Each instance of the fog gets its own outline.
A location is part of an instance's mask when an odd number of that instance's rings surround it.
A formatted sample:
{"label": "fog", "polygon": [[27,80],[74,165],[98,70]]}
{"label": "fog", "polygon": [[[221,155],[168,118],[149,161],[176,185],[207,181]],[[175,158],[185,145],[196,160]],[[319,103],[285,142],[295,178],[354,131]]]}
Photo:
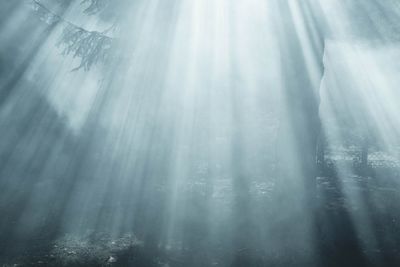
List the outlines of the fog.
{"label": "fog", "polygon": [[337,1],[333,0],[169,0],[63,0],[19,0],[0,3],[0,210],[0,265],[5,266],[275,266],[399,266],[400,262],[400,171],[400,75],[400,4],[394,0]]}

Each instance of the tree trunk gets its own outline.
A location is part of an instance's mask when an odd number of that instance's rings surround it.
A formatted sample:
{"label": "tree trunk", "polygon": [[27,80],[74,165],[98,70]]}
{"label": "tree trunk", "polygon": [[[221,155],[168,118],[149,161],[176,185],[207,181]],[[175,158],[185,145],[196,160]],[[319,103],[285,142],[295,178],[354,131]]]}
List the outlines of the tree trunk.
{"label": "tree trunk", "polygon": [[[323,73],[323,62],[324,42],[321,31],[314,27],[320,22],[316,21],[307,21],[310,9],[310,5],[304,2],[291,5],[286,1],[277,1],[277,6],[280,12],[276,23],[281,54],[282,90],[282,114],[280,131],[278,140],[280,147],[278,156],[279,160],[280,178],[285,182],[284,187],[293,186],[292,190],[299,190],[302,181],[305,190],[304,194],[310,205],[315,203],[314,198],[316,194],[317,159],[317,146],[320,133],[319,104],[319,89]],[[302,21],[296,20],[293,13],[293,8],[298,8],[301,15]],[[300,28],[308,30],[304,33],[300,31]]]}

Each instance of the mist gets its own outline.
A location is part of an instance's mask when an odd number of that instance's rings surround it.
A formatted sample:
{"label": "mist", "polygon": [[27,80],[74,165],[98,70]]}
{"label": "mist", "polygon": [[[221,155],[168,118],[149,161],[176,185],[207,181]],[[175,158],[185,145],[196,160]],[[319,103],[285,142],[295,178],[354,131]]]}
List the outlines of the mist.
{"label": "mist", "polygon": [[186,267],[319,266],[400,266],[400,90],[400,3],[394,0],[337,1],[333,0],[135,0],[18,0],[0,2],[0,207],[0,266],[140,266]]}

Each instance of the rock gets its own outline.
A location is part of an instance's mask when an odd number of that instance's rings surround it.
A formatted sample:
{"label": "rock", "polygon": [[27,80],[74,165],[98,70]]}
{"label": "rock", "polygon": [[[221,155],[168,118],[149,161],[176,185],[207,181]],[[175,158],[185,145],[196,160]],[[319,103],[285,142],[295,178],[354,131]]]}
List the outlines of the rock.
{"label": "rock", "polygon": [[114,263],[118,260],[114,257],[112,256],[111,255],[107,261],[109,263]]}

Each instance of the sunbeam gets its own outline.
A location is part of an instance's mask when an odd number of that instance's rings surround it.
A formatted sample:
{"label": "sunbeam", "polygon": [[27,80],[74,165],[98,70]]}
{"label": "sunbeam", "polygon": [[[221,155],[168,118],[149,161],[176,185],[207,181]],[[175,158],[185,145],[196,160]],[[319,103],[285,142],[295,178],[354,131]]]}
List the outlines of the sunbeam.
{"label": "sunbeam", "polygon": [[395,0],[376,1],[292,0],[171,0],[167,2],[159,0],[25,0],[0,3],[0,122],[2,133],[0,144],[0,265],[5,266],[218,266],[244,267],[261,266],[400,266],[400,206],[400,132],[399,115],[400,4]]}

